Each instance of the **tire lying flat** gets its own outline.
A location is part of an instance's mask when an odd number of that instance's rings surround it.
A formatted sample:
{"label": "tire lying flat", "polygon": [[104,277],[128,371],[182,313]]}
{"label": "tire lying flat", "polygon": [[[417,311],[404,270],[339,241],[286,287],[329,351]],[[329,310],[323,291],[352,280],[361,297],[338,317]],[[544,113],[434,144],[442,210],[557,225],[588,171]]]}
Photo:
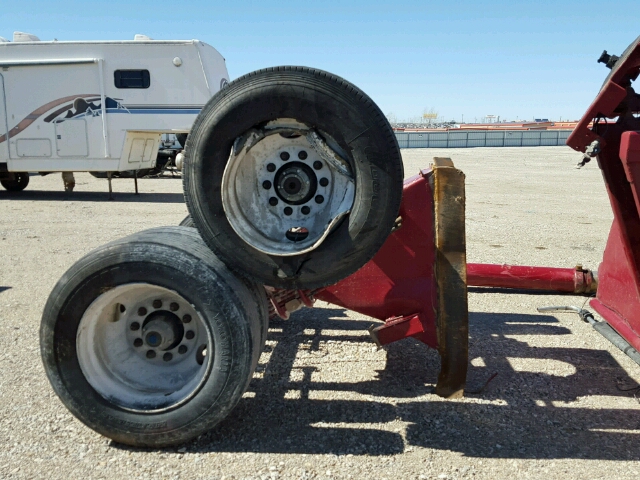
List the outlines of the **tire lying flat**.
{"label": "tire lying flat", "polygon": [[[237,79],[211,99],[196,120],[188,139],[183,178],[186,201],[193,221],[205,242],[227,266],[262,284],[287,289],[316,288],[332,284],[353,273],[373,257],[390,233],[397,215],[402,195],[403,167],[395,135],[385,117],[373,101],[354,85],[332,74],[304,67],[275,67],[254,72]],[[223,178],[234,142],[248,132],[279,122],[285,125],[288,119],[310,128],[340,153],[353,176],[355,191],[348,213],[337,222],[318,245],[297,255],[295,249],[281,255],[258,248],[248,237],[239,235],[237,225],[245,219],[228,218],[223,203]],[[278,193],[268,200],[288,215],[296,214],[300,201],[289,200]],[[318,188],[316,174],[309,166],[301,165],[301,180],[309,179],[314,188]],[[277,175],[285,166],[277,158],[278,151],[273,151],[276,159],[268,168]],[[254,202],[249,208],[262,208],[266,216],[269,202]],[[275,188],[275,181],[261,181],[254,188]],[[314,190],[303,201],[308,201],[314,216]],[[260,236],[260,223],[254,220],[253,231]],[[315,201],[320,204],[330,200],[316,194]],[[319,168],[328,169],[330,164],[326,163]]]}
{"label": "tire lying flat", "polygon": [[210,251],[193,228],[163,227],[145,231],[108,244],[88,254],[66,272],[52,291],[45,307],[40,332],[42,357],[45,369],[53,388],[67,408],[87,426],[116,441],[130,445],[158,447],[182,443],[207,431],[228,415],[247,389],[264,343],[267,307],[263,287],[235,277]]}

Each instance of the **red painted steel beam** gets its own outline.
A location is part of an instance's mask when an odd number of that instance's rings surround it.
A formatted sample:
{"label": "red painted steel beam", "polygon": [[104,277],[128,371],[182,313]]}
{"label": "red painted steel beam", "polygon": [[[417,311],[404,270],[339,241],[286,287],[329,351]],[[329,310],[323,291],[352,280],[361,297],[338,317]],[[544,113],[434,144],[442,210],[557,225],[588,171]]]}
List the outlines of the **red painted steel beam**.
{"label": "red painted steel beam", "polygon": [[579,266],[575,268],[561,268],[484,264],[467,264],[467,286],[508,288],[513,289],[550,291],[579,294],[583,293],[588,294],[595,293],[598,282],[591,271],[583,269]]}

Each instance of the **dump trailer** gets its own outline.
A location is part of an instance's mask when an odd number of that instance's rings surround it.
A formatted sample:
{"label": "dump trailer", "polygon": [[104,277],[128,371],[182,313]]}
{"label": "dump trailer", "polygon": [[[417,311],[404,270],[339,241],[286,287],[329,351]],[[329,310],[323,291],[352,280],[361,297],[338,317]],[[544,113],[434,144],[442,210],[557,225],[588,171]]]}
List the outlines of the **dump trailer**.
{"label": "dump trailer", "polygon": [[197,115],[212,95],[228,84],[228,75],[224,58],[211,46],[198,40],[178,41],[153,40],[143,35],[136,35],[133,41],[41,41],[34,35],[16,32],[11,42],[0,37],[0,182],[7,190],[18,191],[26,187],[29,179],[28,172],[119,172],[154,168],[163,133],[183,135],[189,131]]}

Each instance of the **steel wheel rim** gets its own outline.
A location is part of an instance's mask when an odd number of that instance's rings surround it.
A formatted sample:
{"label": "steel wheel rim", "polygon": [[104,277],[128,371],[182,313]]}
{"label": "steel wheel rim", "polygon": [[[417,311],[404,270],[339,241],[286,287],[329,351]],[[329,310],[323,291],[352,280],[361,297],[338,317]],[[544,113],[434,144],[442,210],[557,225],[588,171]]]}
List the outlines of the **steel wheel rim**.
{"label": "steel wheel rim", "polygon": [[332,139],[293,119],[278,119],[259,129],[252,129],[236,139],[223,175],[222,188],[222,200],[227,220],[238,236],[253,248],[269,255],[284,256],[298,255],[314,250],[322,243],[344,216],[350,212],[355,199],[355,179],[345,154]]}
{"label": "steel wheel rim", "polygon": [[92,388],[105,399],[123,409],[148,413],[159,412],[174,408],[186,402],[198,392],[211,371],[214,346],[210,330],[192,305],[177,292],[155,285],[143,283],[131,283],[116,287],[97,297],[87,309],[81,318],[76,339],[78,361],[85,378]]}

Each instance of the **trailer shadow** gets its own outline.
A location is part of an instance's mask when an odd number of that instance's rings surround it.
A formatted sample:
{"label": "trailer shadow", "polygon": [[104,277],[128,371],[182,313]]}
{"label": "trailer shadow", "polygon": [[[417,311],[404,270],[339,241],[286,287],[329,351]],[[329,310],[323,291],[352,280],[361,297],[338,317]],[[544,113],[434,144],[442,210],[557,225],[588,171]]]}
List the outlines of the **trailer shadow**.
{"label": "trailer shadow", "polygon": [[[261,366],[246,395],[227,419],[186,448],[186,452],[245,452],[356,455],[392,455],[402,453],[410,446],[454,451],[470,457],[529,458],[581,458],[619,460],[640,460],[640,447],[636,442],[640,421],[634,400],[620,398],[632,395],[617,389],[617,381],[630,386],[636,385],[608,351],[585,348],[565,348],[560,337],[573,334],[553,316],[475,313],[470,314],[470,358],[472,362],[468,377],[468,390],[479,389],[494,372],[499,374],[481,393],[458,400],[443,400],[432,393],[439,369],[438,353],[411,339],[387,346],[385,367],[374,375],[360,375],[358,369],[366,370],[367,358],[340,358],[339,350],[341,342],[350,341],[350,351],[371,352],[372,345],[365,332],[371,321],[349,319],[341,309],[312,309],[299,312],[291,321],[272,321],[267,349],[269,361]],[[590,408],[589,397],[603,395],[620,399],[612,409]],[[352,381],[333,380],[332,369],[346,370],[345,361],[353,365]],[[535,335],[553,336],[558,347],[535,348]],[[533,336],[531,343],[513,336]]]}
{"label": "trailer shadow", "polygon": [[[110,202],[108,191],[102,192],[91,192],[77,191],[69,193],[62,191],[26,190],[21,192],[12,192],[0,191],[0,201],[70,201],[93,202]],[[183,193],[157,192],[144,193],[142,190],[138,195],[127,192],[114,192],[112,201],[116,203],[184,203],[184,197]]]}
{"label": "trailer shadow", "polygon": [[1,293],[12,288],[13,287],[7,286],[0,286],[0,293]]}

